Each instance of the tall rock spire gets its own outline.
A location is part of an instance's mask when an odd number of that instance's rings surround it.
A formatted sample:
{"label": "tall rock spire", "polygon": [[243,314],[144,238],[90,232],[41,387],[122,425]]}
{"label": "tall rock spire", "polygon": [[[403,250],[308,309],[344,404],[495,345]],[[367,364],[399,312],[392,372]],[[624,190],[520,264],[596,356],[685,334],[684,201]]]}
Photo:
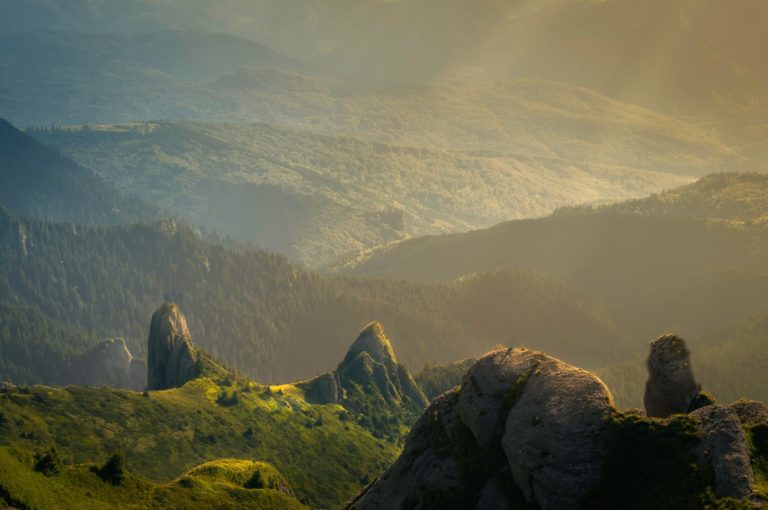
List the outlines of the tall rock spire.
{"label": "tall rock spire", "polygon": [[148,342],[148,390],[160,390],[179,387],[199,374],[198,354],[193,346],[185,317],[176,304],[165,303],[154,313],[151,321]]}

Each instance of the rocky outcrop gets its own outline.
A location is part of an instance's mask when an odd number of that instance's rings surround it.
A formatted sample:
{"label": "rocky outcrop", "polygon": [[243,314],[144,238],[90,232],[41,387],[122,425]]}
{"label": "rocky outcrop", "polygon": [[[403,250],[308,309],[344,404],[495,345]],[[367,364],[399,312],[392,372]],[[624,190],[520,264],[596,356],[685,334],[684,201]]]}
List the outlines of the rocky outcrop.
{"label": "rocky outcrop", "polygon": [[[768,406],[743,400],[729,406],[713,405],[709,397],[700,399],[701,407],[688,415],[677,413],[662,419],[649,417],[637,408],[624,413],[615,408],[610,392],[595,375],[538,352],[525,349],[501,349],[481,357],[466,373],[460,385],[436,398],[407,436],[403,453],[389,470],[347,505],[349,510],[400,509],[510,510],[523,508],[546,510],[622,508],[720,508],[718,497],[756,501],[753,486],[759,475],[765,478],[764,459],[768,459]],[[686,408],[702,394],[693,382],[686,346],[673,336],[653,344],[652,364],[655,380],[683,383],[683,391],[672,385],[673,399],[652,391],[653,404],[665,410]]]}
{"label": "rocky outcrop", "polygon": [[359,423],[374,431],[378,436],[400,437],[401,425],[411,426],[428,404],[428,400],[406,367],[398,363],[393,348],[380,323],[374,322],[364,328],[350,348],[336,370],[297,385],[304,390],[305,397],[310,403],[325,404],[340,404],[348,410]]}
{"label": "rocky outcrop", "polygon": [[524,386],[516,390],[517,398],[508,414],[502,443],[514,481],[528,502],[535,502],[543,509],[570,509],[600,482],[604,460],[607,452],[606,439],[609,419],[612,415],[613,399],[607,388],[597,376],[544,355],[538,354],[531,357],[538,358],[523,382]]}
{"label": "rocky outcrop", "polygon": [[502,349],[480,358],[465,376],[460,389],[450,391],[436,399],[408,436],[403,455],[385,475],[349,506],[353,509],[395,508],[436,508],[436,501],[453,508],[512,508],[512,502],[532,503],[545,510],[576,508],[583,497],[599,483],[606,449],[605,437],[612,410],[612,399],[606,387],[596,376],[541,353],[524,349]]}
{"label": "rocky outcrop", "polygon": [[346,508],[358,510],[367,509],[440,508],[439,503],[446,501],[453,495],[462,498],[468,493],[459,464],[451,454],[451,443],[446,431],[453,431],[456,425],[460,423],[456,407],[459,392],[453,390],[435,399],[407,436],[404,451],[390,469],[370,486]]}
{"label": "rocky outcrop", "polygon": [[422,410],[427,406],[428,401],[406,368],[397,362],[391,343],[384,333],[383,326],[378,322],[373,322],[364,328],[350,348],[344,359],[335,372],[342,390],[346,389],[353,384],[364,388],[380,397],[390,406],[397,406],[401,404],[409,405]]}
{"label": "rocky outcrop", "polygon": [[329,372],[302,384],[305,392],[305,398],[309,403],[318,404],[336,404],[340,402],[342,398],[342,393],[335,372]]}
{"label": "rocky outcrop", "polygon": [[720,496],[742,499],[750,497],[753,493],[754,477],[744,428],[736,410],[729,407],[713,405],[695,410],[692,414],[701,421],[702,438],[696,452],[700,463],[711,467],[715,477],[715,492]]}
{"label": "rocky outcrop", "polygon": [[144,361],[133,357],[123,338],[115,338],[102,341],[73,362],[73,373],[71,379],[75,384],[87,386],[106,386],[140,391],[146,386],[147,378],[147,367]]}
{"label": "rocky outcrop", "polygon": [[664,335],[651,343],[651,349],[647,364],[649,375],[646,385],[644,401],[647,416],[664,418],[676,414],[687,413],[691,408],[691,404],[697,397],[701,388],[695,381],[690,361],[690,353],[686,346],[684,340],[674,335]]}
{"label": "rocky outcrop", "polygon": [[160,390],[179,387],[199,375],[200,369],[199,356],[193,345],[185,317],[176,304],[165,303],[152,316],[148,341],[148,390]]}

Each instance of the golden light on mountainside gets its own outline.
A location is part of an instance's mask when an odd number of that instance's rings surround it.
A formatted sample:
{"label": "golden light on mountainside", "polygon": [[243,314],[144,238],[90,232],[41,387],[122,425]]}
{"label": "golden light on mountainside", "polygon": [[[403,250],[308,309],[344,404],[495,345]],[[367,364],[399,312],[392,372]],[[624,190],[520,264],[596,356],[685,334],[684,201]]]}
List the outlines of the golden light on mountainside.
{"label": "golden light on mountainside", "polygon": [[768,267],[768,0],[0,0],[0,508],[47,510],[569,510],[768,509]]}

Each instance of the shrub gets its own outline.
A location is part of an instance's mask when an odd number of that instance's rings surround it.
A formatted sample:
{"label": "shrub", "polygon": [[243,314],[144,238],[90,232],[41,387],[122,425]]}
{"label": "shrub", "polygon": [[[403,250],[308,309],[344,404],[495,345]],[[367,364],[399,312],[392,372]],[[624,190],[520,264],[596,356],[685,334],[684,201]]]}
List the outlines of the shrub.
{"label": "shrub", "polygon": [[61,462],[58,456],[58,451],[53,447],[44,452],[40,452],[36,453],[34,458],[35,462],[34,469],[49,477],[59,473],[61,469]]}
{"label": "shrub", "polygon": [[102,480],[110,482],[114,485],[120,485],[124,480],[127,473],[125,465],[125,458],[124,453],[120,450],[116,451],[102,467],[97,470],[97,473]]}

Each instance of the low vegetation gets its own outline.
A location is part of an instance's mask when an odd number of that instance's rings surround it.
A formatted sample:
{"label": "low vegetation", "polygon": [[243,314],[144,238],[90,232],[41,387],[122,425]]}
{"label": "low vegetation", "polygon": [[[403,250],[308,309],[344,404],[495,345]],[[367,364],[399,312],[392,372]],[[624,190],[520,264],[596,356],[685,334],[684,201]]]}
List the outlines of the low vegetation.
{"label": "low vegetation", "polygon": [[107,510],[111,509],[128,510],[152,509],[165,510],[201,510],[249,508],[255,510],[300,510],[308,508],[281,490],[282,485],[247,486],[247,480],[258,476],[266,480],[281,478],[274,468],[266,464],[237,460],[221,460],[201,465],[173,480],[163,483],[152,482],[141,476],[123,470],[119,484],[103,478],[100,467],[90,464],[68,464],[51,476],[31,470],[28,451],[3,445],[0,449],[0,501],[11,507],[24,510],[35,508],[82,509]]}
{"label": "low vegetation", "polygon": [[[119,502],[123,493],[142,492],[141,500],[159,497],[169,505],[172,493],[190,488],[213,491],[220,482],[239,487],[231,496],[235,501],[248,490],[291,486],[298,498],[314,508],[337,508],[363,485],[384,470],[398,453],[397,443],[378,439],[347,416],[347,411],[339,405],[309,405],[296,386],[266,387],[239,379],[229,381],[200,378],[178,389],[143,394],[120,390],[72,387],[60,388],[42,386],[7,388],[0,396],[0,444],[4,445],[5,470],[20,470],[19,477],[0,476],[4,489],[16,499],[37,507],[26,491],[36,486],[24,481],[37,476],[53,479],[36,497],[55,495],[58,481],[77,479],[88,485],[113,485]],[[253,459],[274,465],[286,478],[271,470],[230,472],[233,464],[212,463],[195,469],[195,465],[227,457]],[[224,406],[219,401],[222,391],[237,391],[238,401]],[[83,494],[77,491],[71,494],[74,502]],[[98,491],[95,499],[104,498],[105,490]],[[30,452],[41,452],[32,460]],[[91,463],[92,469],[77,466]],[[20,485],[8,485],[16,479]]]}

